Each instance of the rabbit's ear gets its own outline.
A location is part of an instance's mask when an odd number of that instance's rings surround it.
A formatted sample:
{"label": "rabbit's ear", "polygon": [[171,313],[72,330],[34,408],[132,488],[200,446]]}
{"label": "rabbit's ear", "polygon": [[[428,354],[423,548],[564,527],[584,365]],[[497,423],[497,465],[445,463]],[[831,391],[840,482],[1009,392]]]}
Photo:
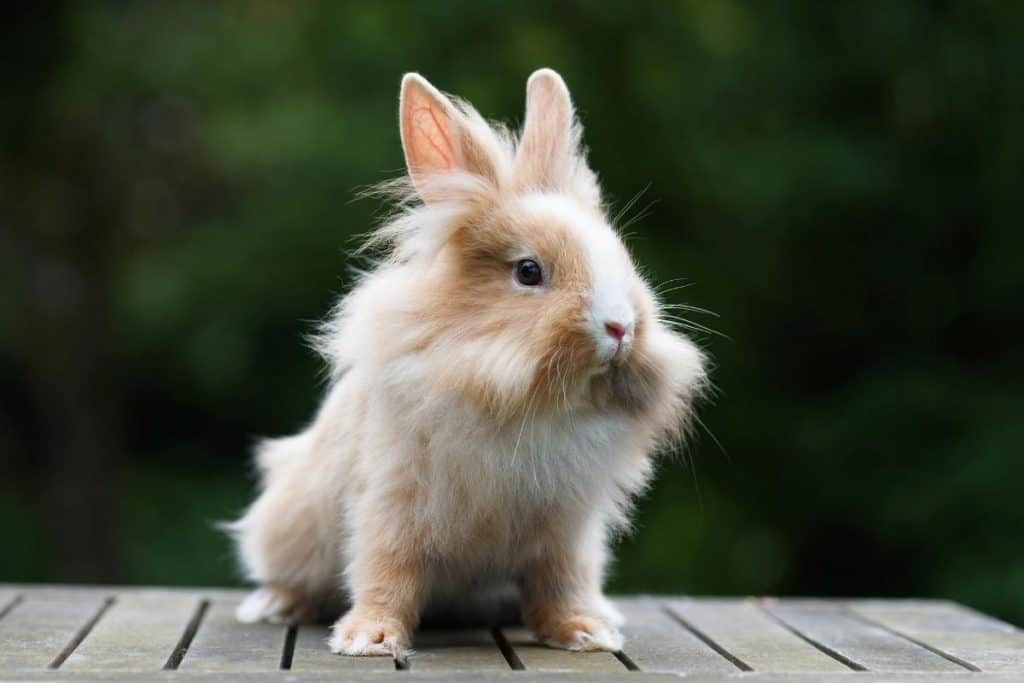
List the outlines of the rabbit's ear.
{"label": "rabbit's ear", "polygon": [[426,79],[415,73],[407,73],[402,80],[400,100],[400,122],[401,136],[407,167],[412,181],[422,198],[427,202],[443,198],[443,193],[432,179],[447,172],[465,171],[493,181],[495,172],[485,144],[477,139],[468,119],[450,99],[435,88]]}
{"label": "rabbit's ear", "polygon": [[523,185],[545,188],[558,187],[572,171],[578,140],[578,132],[574,119],[573,107],[568,89],[560,75],[552,69],[544,68],[534,72],[527,82],[527,99],[525,123],[516,158],[516,180]]}

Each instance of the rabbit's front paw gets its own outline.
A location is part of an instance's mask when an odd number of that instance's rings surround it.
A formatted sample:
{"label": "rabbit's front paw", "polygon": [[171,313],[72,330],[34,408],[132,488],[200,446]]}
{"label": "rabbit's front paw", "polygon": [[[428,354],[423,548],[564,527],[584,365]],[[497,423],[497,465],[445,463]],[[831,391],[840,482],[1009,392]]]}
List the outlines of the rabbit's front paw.
{"label": "rabbit's front paw", "polygon": [[333,632],[328,642],[331,651],[337,654],[353,656],[385,656],[398,657],[407,652],[409,647],[408,629],[397,619],[362,614],[353,609],[333,626]]}
{"label": "rabbit's front paw", "polygon": [[564,618],[550,621],[538,630],[538,636],[545,644],[574,651],[620,651],[623,645],[623,636],[616,628],[602,619],[583,615],[570,615]]}

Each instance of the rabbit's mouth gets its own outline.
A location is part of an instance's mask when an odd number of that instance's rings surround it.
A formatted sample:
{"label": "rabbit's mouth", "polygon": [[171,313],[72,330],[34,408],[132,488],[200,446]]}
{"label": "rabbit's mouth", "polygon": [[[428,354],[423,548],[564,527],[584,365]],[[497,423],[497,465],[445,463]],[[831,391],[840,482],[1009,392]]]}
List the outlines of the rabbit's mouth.
{"label": "rabbit's mouth", "polygon": [[598,368],[606,369],[611,366],[621,364],[627,361],[633,349],[634,341],[634,336],[631,331],[628,335],[617,339],[608,337],[595,339],[595,361]]}
{"label": "rabbit's mouth", "polygon": [[627,362],[632,350],[632,340],[622,340],[619,344],[612,357],[609,362],[613,365],[620,365]]}
{"label": "rabbit's mouth", "polygon": [[614,377],[628,371],[633,348],[632,344],[622,344],[609,356],[597,360],[596,364],[590,367],[581,378],[584,383],[591,383],[595,380]]}

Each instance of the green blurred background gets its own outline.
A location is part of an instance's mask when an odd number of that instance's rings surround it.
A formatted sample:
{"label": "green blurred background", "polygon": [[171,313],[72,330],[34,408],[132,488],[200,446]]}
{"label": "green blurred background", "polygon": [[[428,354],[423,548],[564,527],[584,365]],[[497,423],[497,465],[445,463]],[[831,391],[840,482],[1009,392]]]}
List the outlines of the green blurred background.
{"label": "green blurred background", "polygon": [[0,580],[204,584],[237,583],[230,547],[212,523],[237,514],[254,492],[246,451],[256,436],[285,434],[305,424],[323,391],[321,363],[301,340],[348,284],[346,251],[383,208],[372,201],[351,202],[355,189],[394,176],[403,166],[395,118],[400,74],[417,69],[443,89],[469,97],[487,117],[520,121],[527,75],[540,65],[557,68],[571,85],[608,198],[619,208],[645,187],[630,247],[656,280],[684,277],[695,283],[669,297],[721,314],[694,319],[729,336],[706,338],[720,395],[700,413],[722,448],[703,429],[685,457],[665,458],[657,483],[639,506],[635,535],[619,543],[613,590],[740,594],[943,596],[1024,622],[1022,329],[1024,281],[1024,4],[1009,2],[737,2],[485,2],[104,2],[26,5],[0,22],[3,97],[0,142]]}

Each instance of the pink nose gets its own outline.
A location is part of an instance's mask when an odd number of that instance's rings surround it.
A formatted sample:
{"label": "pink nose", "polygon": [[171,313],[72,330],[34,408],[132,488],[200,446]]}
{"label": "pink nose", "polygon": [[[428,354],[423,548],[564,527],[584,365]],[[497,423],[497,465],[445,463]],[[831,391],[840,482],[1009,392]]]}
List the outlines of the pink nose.
{"label": "pink nose", "polygon": [[622,341],[626,334],[627,330],[625,326],[616,322],[605,322],[605,328],[609,335],[618,341]]}

